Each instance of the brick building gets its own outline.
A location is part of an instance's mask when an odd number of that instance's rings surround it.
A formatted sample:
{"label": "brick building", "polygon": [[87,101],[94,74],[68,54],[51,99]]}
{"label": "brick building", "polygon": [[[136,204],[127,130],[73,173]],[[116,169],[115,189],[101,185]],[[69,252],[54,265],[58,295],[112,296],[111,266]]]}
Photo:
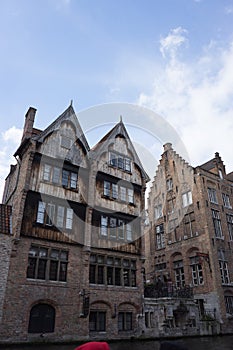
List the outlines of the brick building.
{"label": "brick building", "polygon": [[43,131],[34,128],[35,109],[30,107],[26,115],[22,140],[14,155],[17,161],[16,165],[11,167],[6,182],[1,209],[4,217],[4,224],[12,216],[10,223],[10,231],[0,233],[1,273],[0,304],[0,342],[54,341],[125,338],[140,335],[139,317],[141,313],[143,289],[143,266],[145,259],[145,245],[142,233],[144,218],[145,190],[148,177],[144,170],[122,121],[115,125],[94,148],[90,149],[71,104],[62,114]]}
{"label": "brick building", "polygon": [[[208,321],[217,327],[224,333],[233,332],[233,212],[232,208],[233,202],[233,173],[227,174],[223,162],[218,153],[208,162],[195,168],[191,166],[174,151],[171,144],[167,143],[165,147],[151,187],[148,200],[148,214],[149,220],[148,233],[146,237],[146,276],[147,282],[155,287],[159,285],[166,290],[170,287],[178,291],[188,287],[192,288],[195,300],[199,308],[200,319]],[[177,314],[173,312],[168,316],[173,328],[177,326]]]}

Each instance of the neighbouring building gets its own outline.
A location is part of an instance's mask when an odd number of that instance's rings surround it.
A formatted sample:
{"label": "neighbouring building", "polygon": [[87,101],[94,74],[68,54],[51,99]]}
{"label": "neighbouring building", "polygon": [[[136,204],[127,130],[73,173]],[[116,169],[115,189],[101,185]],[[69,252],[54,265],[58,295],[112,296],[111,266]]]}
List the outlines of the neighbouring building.
{"label": "neighbouring building", "polygon": [[232,208],[233,202],[233,173],[227,174],[222,159],[217,152],[214,158],[202,165],[196,167],[192,167],[174,151],[171,144],[164,144],[164,150],[151,187],[148,200],[148,226],[146,238],[146,265],[147,295],[154,297],[167,296],[177,292],[183,296],[191,289],[196,304],[199,310],[200,323],[198,325],[194,323],[195,312],[187,313],[187,303],[183,310],[189,315],[181,321],[177,306],[173,306],[165,316],[165,326],[169,324],[170,332],[175,333],[175,328],[181,324],[185,327],[189,324],[200,329],[200,334],[208,333],[205,327],[210,327],[212,333],[233,333],[233,212]]}
{"label": "neighbouring building", "polygon": [[1,207],[0,246],[1,259],[0,290],[0,342],[63,341],[95,339],[113,339],[139,336],[141,332],[143,285],[143,268],[145,260],[145,244],[143,235],[145,195],[146,184],[149,179],[136,153],[122,120],[111,129],[91,150],[72,106],[71,104],[65,111],[43,131],[34,128],[35,109],[30,107],[26,115],[22,140],[14,155],[17,161],[16,165],[12,166],[7,178]]}

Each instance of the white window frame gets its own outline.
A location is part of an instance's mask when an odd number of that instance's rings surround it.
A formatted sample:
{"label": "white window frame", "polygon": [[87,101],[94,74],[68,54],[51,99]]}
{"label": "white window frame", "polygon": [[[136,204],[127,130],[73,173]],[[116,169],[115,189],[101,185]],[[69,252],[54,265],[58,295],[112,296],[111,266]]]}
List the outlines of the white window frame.
{"label": "white window frame", "polygon": [[183,207],[186,207],[192,204],[193,203],[192,198],[192,192],[190,191],[188,191],[182,194],[182,201]]}

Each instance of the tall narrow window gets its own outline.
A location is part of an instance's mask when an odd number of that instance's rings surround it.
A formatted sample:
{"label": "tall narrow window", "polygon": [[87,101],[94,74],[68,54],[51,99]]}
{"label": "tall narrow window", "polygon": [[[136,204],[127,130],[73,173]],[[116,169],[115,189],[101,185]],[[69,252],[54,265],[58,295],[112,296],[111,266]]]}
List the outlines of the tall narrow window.
{"label": "tall narrow window", "polygon": [[73,209],[69,208],[67,208],[66,217],[66,228],[68,229],[72,229],[73,217]]}
{"label": "tall narrow window", "polygon": [[182,195],[182,199],[183,207],[185,207],[191,204],[192,204],[192,195],[191,191],[189,191],[183,194]]}
{"label": "tall narrow window", "polygon": [[127,223],[129,224],[126,224],[126,237],[128,241],[132,241],[132,227],[131,223]]}
{"label": "tall narrow window", "polygon": [[119,312],[118,317],[118,330],[121,331],[131,331],[132,329],[132,312]]}
{"label": "tall narrow window", "polygon": [[131,160],[127,158],[125,158],[125,170],[129,172],[131,172]]}
{"label": "tall narrow window", "polygon": [[203,276],[202,266],[200,262],[200,258],[197,256],[193,256],[195,257],[190,257],[190,264],[192,272],[192,279],[193,285],[197,286],[198,285],[202,285],[204,283]]}
{"label": "tall narrow window", "polygon": [[45,164],[44,167],[43,180],[48,181],[50,181],[51,171],[51,166],[47,164]]}
{"label": "tall narrow window", "polygon": [[132,189],[128,189],[128,202],[130,203],[134,203],[134,191]]}
{"label": "tall narrow window", "polygon": [[112,186],[112,198],[114,199],[118,199],[118,185],[113,183]]}
{"label": "tall narrow window", "polygon": [[40,223],[44,223],[45,209],[45,203],[40,201],[38,205],[37,218],[37,222]]}
{"label": "tall narrow window", "polygon": [[228,263],[225,256],[225,251],[221,249],[218,250],[218,255],[220,271],[222,284],[229,284],[230,282],[228,266]]}
{"label": "tall narrow window", "polygon": [[104,216],[101,216],[101,235],[106,236],[108,235],[108,217]]}
{"label": "tall narrow window", "polygon": [[163,216],[162,209],[162,204],[157,204],[159,205],[155,206],[155,219],[161,218]]}
{"label": "tall narrow window", "polygon": [[89,320],[89,330],[92,332],[102,332],[106,330],[106,312],[104,311],[90,311]]}
{"label": "tall narrow window", "polygon": [[176,286],[177,288],[181,288],[184,287],[185,283],[184,269],[183,265],[183,261],[181,260],[177,261],[176,261],[173,263],[174,265],[175,278]]}
{"label": "tall narrow window", "polygon": [[118,238],[120,239],[124,239],[124,221],[122,220],[118,220]]}
{"label": "tall narrow window", "polygon": [[54,204],[48,203],[47,202],[46,210],[47,214],[46,219],[46,225],[52,226],[54,222],[55,206]]}
{"label": "tall narrow window", "polygon": [[69,183],[69,171],[63,169],[62,172],[62,186],[67,187],[68,187]]}
{"label": "tall narrow window", "polygon": [[213,188],[208,188],[208,193],[209,199],[211,203],[218,204],[216,190]]}
{"label": "tall narrow window", "polygon": [[173,186],[173,182],[171,177],[170,180],[169,178],[166,182],[167,191],[168,191],[172,190]]}
{"label": "tall narrow window", "polygon": [[165,246],[165,240],[164,229],[164,225],[162,224],[156,226],[156,248],[159,249],[164,248]]}
{"label": "tall narrow window", "polygon": [[106,196],[110,197],[110,182],[106,181],[104,181],[104,196]]}
{"label": "tall narrow window", "polygon": [[227,222],[228,229],[229,235],[230,240],[233,241],[233,215],[226,214]]}
{"label": "tall narrow window", "polygon": [[233,315],[233,296],[231,295],[227,296],[226,294],[224,298],[225,298],[226,313],[227,312],[229,314]]}
{"label": "tall narrow window", "polygon": [[53,183],[58,184],[60,183],[60,175],[61,171],[60,168],[56,167],[54,167],[53,170],[53,175],[52,179]]}
{"label": "tall narrow window", "polygon": [[222,195],[224,207],[231,209],[232,208],[230,202],[230,198],[228,194],[222,193]]}
{"label": "tall narrow window", "polygon": [[63,227],[64,223],[64,214],[65,208],[62,206],[58,206],[57,211],[57,226],[59,227]]}
{"label": "tall narrow window", "polygon": [[77,187],[77,173],[71,172],[70,177],[70,188],[72,189],[76,189]]}
{"label": "tall narrow window", "polygon": [[220,217],[219,211],[212,209],[212,217],[214,226],[215,234],[216,238],[223,238],[223,236]]}
{"label": "tall narrow window", "polygon": [[122,186],[120,188],[120,198],[122,201],[126,201],[126,188]]}

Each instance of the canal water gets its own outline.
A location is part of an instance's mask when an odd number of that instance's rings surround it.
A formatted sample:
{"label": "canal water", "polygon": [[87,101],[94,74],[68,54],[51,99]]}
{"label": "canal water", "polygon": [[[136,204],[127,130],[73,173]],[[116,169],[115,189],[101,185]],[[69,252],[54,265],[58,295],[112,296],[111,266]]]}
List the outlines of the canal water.
{"label": "canal water", "polygon": [[[188,338],[176,340],[171,340],[173,342],[184,345],[190,350],[233,350],[233,334],[228,336],[209,337],[195,338]],[[159,350],[160,346],[160,342],[157,340],[144,341],[140,340],[141,341],[122,341],[118,342],[110,343],[110,349],[113,350]],[[73,350],[76,346],[75,344],[49,345],[35,345],[31,346],[27,345],[7,346],[0,345],[0,349],[9,350],[69,350]]]}

